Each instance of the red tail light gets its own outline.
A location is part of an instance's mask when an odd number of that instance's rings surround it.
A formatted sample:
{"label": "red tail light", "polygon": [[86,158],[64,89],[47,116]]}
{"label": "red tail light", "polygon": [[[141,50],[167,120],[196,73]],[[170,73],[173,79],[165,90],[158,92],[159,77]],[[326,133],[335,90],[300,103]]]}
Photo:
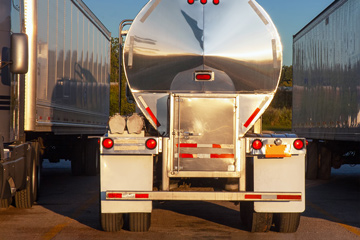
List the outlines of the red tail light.
{"label": "red tail light", "polygon": [[214,73],[211,71],[196,71],[195,74],[195,81],[213,81],[214,79]]}
{"label": "red tail light", "polygon": [[103,140],[102,144],[104,148],[109,149],[113,147],[114,143],[112,139],[108,138],[107,138]]}
{"label": "red tail light", "polygon": [[257,139],[253,141],[252,144],[252,148],[255,150],[260,150],[263,146],[263,144],[261,140]]}
{"label": "red tail light", "polygon": [[213,2],[216,6],[217,5],[219,4],[219,0],[213,0]]}
{"label": "red tail light", "polygon": [[189,5],[190,4],[193,4],[194,2],[194,0],[188,0]]}
{"label": "red tail light", "polygon": [[147,148],[151,150],[156,148],[157,144],[156,140],[151,138],[145,141],[147,142],[145,144]]}
{"label": "red tail light", "polygon": [[298,150],[302,150],[303,149],[305,145],[303,140],[299,139],[297,139],[296,141],[295,139],[293,146],[294,144],[294,148]]}
{"label": "red tail light", "polygon": [[199,1],[203,4],[206,4],[207,2],[207,0],[201,0]]}
{"label": "red tail light", "polygon": [[211,80],[211,75],[209,74],[197,74],[196,76],[196,80],[205,81]]}

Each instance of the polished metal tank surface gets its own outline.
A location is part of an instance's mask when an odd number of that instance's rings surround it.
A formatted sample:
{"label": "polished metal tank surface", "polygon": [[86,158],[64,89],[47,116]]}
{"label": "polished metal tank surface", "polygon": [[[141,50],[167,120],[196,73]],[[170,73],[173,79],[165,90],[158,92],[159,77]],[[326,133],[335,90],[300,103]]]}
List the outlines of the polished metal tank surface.
{"label": "polished metal tank surface", "polygon": [[[124,48],[123,60],[128,83],[133,92],[195,92],[248,93],[275,93],[278,84],[282,63],[282,47],[279,35],[271,19],[261,6],[255,0],[223,0],[217,5],[210,1],[202,5],[199,0],[190,5],[187,0],[152,0],[143,8],[134,21],[128,33]],[[209,81],[195,81],[194,76],[195,71],[210,71],[215,77]]]}

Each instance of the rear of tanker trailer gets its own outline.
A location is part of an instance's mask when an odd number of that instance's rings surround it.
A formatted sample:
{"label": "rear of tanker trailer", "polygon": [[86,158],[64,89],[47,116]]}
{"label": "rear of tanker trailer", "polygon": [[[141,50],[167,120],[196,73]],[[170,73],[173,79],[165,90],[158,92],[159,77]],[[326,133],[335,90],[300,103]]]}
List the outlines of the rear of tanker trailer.
{"label": "rear of tanker trailer", "polygon": [[133,22],[127,34],[123,50],[122,63],[124,67],[128,85],[140,112],[131,116],[113,115],[109,121],[109,131],[101,140],[100,162],[101,170],[101,220],[104,231],[117,231],[122,228],[126,216],[130,231],[148,231],[150,224],[153,200],[211,200],[240,202],[241,217],[251,232],[268,232],[274,221],[280,232],[295,232],[298,226],[301,213],[305,208],[304,158],[305,154],[304,141],[291,134],[273,135],[262,134],[258,127],[254,128],[273,98],[278,85],[282,62],[282,47],[279,35],[268,14],[254,1],[220,1],[152,0],[144,7]]}

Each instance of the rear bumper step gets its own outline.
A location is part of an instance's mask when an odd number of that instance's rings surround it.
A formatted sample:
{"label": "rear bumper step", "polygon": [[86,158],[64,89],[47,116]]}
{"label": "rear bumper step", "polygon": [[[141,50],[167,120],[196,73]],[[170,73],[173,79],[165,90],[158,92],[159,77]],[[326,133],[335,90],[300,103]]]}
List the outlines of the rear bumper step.
{"label": "rear bumper step", "polygon": [[302,193],[296,192],[271,193],[267,192],[171,192],[130,192],[110,191],[106,191],[106,200],[137,200],[141,201],[148,200],[185,200],[194,201],[250,201],[273,202],[281,202],[298,201],[302,201]]}

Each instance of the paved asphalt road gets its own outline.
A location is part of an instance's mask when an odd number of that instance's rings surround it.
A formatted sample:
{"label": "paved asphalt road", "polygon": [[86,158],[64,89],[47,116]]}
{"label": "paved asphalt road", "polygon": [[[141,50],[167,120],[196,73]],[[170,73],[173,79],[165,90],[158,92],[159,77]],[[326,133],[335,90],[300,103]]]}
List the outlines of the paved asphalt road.
{"label": "paved asphalt road", "polygon": [[41,239],[45,240],[52,239],[169,239],[284,239],[299,239],[303,240],[324,239],[360,239],[360,166],[353,167],[345,166],[338,170],[333,170],[332,177],[330,181],[307,181],[306,197],[307,201],[307,208],[301,219],[299,230],[292,234],[281,234],[274,231],[267,233],[249,233],[244,229],[239,216],[239,207],[230,202],[178,202],[154,203],[154,209],[152,215],[152,225],[150,231],[146,233],[133,233],[125,230],[115,233],[108,233],[101,230],[99,222],[99,206],[98,199],[99,177],[72,177],[69,162],[62,162],[58,164],[44,163],[41,193],[38,203],[30,209],[22,210],[12,207],[0,210],[0,240],[5,239]]}

